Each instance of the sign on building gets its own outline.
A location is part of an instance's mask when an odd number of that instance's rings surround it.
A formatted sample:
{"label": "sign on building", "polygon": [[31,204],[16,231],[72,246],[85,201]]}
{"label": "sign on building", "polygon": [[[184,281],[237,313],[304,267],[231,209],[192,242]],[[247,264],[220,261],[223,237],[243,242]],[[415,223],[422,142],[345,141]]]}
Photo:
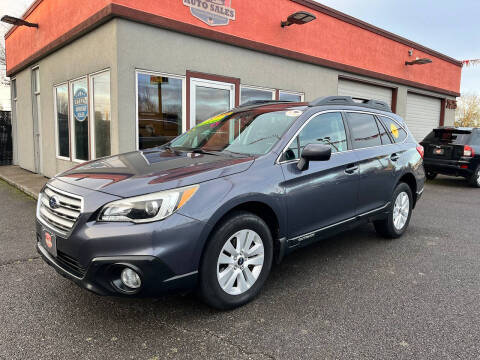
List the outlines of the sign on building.
{"label": "sign on building", "polygon": [[200,20],[207,24],[211,26],[217,26],[228,25],[231,20],[235,20],[236,15],[235,13],[235,9],[231,8],[231,0],[183,0],[183,5],[190,7],[191,14]]}

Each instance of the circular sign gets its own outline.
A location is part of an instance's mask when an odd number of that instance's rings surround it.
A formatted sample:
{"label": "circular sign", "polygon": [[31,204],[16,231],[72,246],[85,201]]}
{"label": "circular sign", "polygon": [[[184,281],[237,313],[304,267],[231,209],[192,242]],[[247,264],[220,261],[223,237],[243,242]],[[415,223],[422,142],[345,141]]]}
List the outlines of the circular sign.
{"label": "circular sign", "polygon": [[85,89],[81,88],[75,92],[73,99],[73,109],[74,117],[80,122],[82,122],[87,118],[88,114],[88,97],[87,92]]}
{"label": "circular sign", "polygon": [[390,126],[390,128],[391,132],[395,139],[397,139],[399,136],[399,131],[397,127],[392,123]]}

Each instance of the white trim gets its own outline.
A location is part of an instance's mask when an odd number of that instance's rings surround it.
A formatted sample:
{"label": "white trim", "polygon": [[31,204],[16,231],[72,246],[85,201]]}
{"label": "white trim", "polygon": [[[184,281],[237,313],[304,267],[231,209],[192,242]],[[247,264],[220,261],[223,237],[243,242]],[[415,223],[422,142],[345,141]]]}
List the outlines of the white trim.
{"label": "white trim", "polygon": [[95,94],[94,90],[93,81],[95,77],[103,74],[108,72],[110,80],[109,85],[110,107],[109,111],[110,121],[110,154],[112,153],[111,149],[112,141],[112,120],[111,116],[112,112],[111,105],[111,75],[110,68],[102,70],[88,75],[88,86],[89,94],[88,92],[89,116],[89,127],[90,149],[90,160],[94,160],[97,159],[96,154],[95,138],[96,134],[95,123],[95,119],[94,98]]}
{"label": "white trim", "polygon": [[292,91],[279,89],[279,99],[276,100],[280,100],[280,94],[283,93],[291,95],[295,95],[300,96],[301,100],[299,101],[304,102],[305,96],[306,95],[302,92]]}
{"label": "white trim", "polygon": [[236,87],[234,83],[214,81],[200,78],[196,78],[192,77],[190,80],[190,125],[192,128],[197,125],[196,122],[196,109],[195,105],[196,97],[196,86],[200,86],[215,89],[226,90],[230,92],[230,102],[228,111],[235,107],[235,87]]}
{"label": "white trim", "polygon": [[158,76],[177,79],[182,81],[182,123],[180,133],[181,134],[186,131],[186,96],[187,91],[186,86],[186,75],[181,75],[173,74],[162,72],[147,70],[136,68],[135,71],[135,128],[136,150],[139,151],[139,117],[138,94],[138,75],[140,74]]}
{"label": "white trim", "polygon": [[68,119],[67,119],[69,126],[68,132],[69,142],[69,151],[70,157],[66,157],[62,156],[59,155],[59,144],[58,121],[57,98],[57,88],[66,85],[67,87],[67,98],[68,104],[70,100],[69,95],[68,88],[69,86],[67,81],[63,83],[53,86],[53,95],[54,99],[53,103],[54,107],[54,111],[55,133],[55,142],[56,154],[56,158],[62,160],[71,161],[70,135],[70,126],[69,111],[67,115]]}
{"label": "white trim", "polygon": [[[40,68],[38,63],[30,68],[31,82],[31,91],[33,130],[33,142],[34,162],[35,172],[37,169],[39,174],[42,174],[43,170],[43,160],[42,137],[42,115],[40,83]],[[35,111],[36,113],[36,118],[38,134],[38,170],[37,167],[37,163],[35,151],[36,136],[35,131]],[[37,81],[36,73],[38,73],[38,84]],[[36,109],[32,108],[36,105]]]}

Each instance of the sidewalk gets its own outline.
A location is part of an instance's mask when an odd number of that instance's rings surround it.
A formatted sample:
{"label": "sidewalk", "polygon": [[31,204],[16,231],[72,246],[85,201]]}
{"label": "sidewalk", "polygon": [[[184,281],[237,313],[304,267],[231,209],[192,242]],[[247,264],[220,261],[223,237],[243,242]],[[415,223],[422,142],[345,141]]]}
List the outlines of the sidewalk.
{"label": "sidewalk", "polygon": [[29,171],[23,169],[18,166],[9,165],[11,166],[0,166],[0,179],[3,180],[13,186],[22,191],[33,198],[37,199],[40,191],[48,179],[42,175],[36,174]]}

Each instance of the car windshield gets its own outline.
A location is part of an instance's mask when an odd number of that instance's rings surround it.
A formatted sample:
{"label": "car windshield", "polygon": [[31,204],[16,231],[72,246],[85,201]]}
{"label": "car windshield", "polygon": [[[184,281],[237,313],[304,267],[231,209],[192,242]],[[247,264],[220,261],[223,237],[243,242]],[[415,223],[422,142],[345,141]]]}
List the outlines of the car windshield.
{"label": "car windshield", "polygon": [[187,151],[224,152],[236,153],[254,155],[266,154],[276,143],[290,126],[303,112],[300,108],[296,109],[262,108],[257,108],[239,112],[230,112],[221,114],[205,121],[195,127],[172,141],[167,146],[174,150]]}

